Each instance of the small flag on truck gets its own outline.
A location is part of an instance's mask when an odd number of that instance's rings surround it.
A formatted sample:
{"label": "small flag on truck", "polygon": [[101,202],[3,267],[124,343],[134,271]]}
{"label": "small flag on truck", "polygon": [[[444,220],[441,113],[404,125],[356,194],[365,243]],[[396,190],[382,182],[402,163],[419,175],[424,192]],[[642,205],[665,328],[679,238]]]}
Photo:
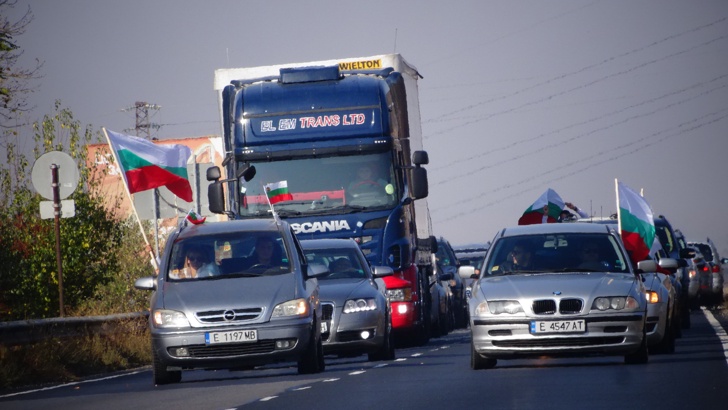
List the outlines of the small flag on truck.
{"label": "small flag on truck", "polygon": [[267,184],[264,186],[267,196],[271,205],[275,204],[279,202],[291,200],[293,199],[292,195],[288,191],[287,181],[281,181],[273,183]]}

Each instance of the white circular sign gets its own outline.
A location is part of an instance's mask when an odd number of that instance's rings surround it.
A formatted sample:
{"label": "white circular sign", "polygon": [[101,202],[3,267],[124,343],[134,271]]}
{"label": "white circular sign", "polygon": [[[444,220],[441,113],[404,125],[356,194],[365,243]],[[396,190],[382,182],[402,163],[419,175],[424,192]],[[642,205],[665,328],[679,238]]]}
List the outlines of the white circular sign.
{"label": "white circular sign", "polygon": [[31,176],[33,184],[37,192],[46,199],[53,200],[52,173],[51,165],[55,164],[58,168],[59,199],[65,199],[73,193],[78,185],[80,177],[77,165],[71,156],[63,152],[57,151],[52,151],[41,155],[34,163]]}

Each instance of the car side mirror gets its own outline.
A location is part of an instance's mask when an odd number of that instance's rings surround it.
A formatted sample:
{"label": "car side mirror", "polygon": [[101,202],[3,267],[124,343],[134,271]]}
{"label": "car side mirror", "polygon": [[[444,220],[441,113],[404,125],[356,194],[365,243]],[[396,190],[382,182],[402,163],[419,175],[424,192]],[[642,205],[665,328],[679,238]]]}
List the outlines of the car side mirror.
{"label": "car side mirror", "polygon": [[637,262],[637,267],[638,273],[652,272],[656,272],[657,270],[657,263],[653,260],[645,260]]}
{"label": "car side mirror", "polygon": [[394,273],[393,269],[391,267],[387,266],[373,266],[372,269],[372,273],[375,278],[379,278],[393,275]]}
{"label": "car side mirror", "polygon": [[472,278],[473,275],[475,275],[475,266],[466,265],[459,268],[458,269],[458,275],[463,279],[468,279]]}
{"label": "car side mirror", "polygon": [[660,259],[659,264],[660,268],[665,269],[671,272],[671,273],[675,273],[677,271],[678,265],[678,261],[674,259],[670,258],[664,258]]}
{"label": "car side mirror", "polygon": [[156,288],[156,282],[154,277],[150,276],[145,276],[147,277],[142,277],[136,280],[134,285],[136,289],[145,290],[155,290]]}

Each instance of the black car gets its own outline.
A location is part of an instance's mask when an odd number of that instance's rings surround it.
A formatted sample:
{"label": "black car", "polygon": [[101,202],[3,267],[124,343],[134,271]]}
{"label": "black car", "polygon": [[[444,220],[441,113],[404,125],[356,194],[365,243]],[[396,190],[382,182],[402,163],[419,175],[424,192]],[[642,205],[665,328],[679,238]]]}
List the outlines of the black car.
{"label": "black car", "polygon": [[437,262],[444,273],[451,274],[452,278],[447,281],[453,296],[453,307],[455,328],[463,328],[467,327],[468,319],[468,308],[465,285],[463,281],[457,273],[460,264],[453,248],[447,239],[440,237],[438,240],[438,248],[436,254]]}

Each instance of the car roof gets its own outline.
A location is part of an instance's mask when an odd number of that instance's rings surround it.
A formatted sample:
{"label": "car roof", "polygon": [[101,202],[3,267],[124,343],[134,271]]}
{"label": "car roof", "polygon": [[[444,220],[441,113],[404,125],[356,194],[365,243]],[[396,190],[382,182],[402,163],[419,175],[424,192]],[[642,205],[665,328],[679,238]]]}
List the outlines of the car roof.
{"label": "car roof", "polygon": [[358,248],[358,244],[353,239],[349,238],[327,238],[325,239],[304,239],[299,241],[303,249],[333,249],[350,247],[354,248]]}
{"label": "car roof", "polygon": [[552,223],[540,224],[524,225],[505,228],[501,231],[501,237],[515,236],[537,234],[568,233],[610,233],[610,227],[599,224],[580,222],[573,222],[571,223]]}
{"label": "car roof", "polygon": [[[224,234],[234,232],[265,231],[275,232],[280,230],[275,220],[271,219],[246,219],[244,220],[234,220],[218,222],[205,223],[197,225],[193,225],[182,228],[178,237],[180,239],[196,236],[205,235]],[[288,230],[288,224],[284,221],[280,221],[282,230]]]}

